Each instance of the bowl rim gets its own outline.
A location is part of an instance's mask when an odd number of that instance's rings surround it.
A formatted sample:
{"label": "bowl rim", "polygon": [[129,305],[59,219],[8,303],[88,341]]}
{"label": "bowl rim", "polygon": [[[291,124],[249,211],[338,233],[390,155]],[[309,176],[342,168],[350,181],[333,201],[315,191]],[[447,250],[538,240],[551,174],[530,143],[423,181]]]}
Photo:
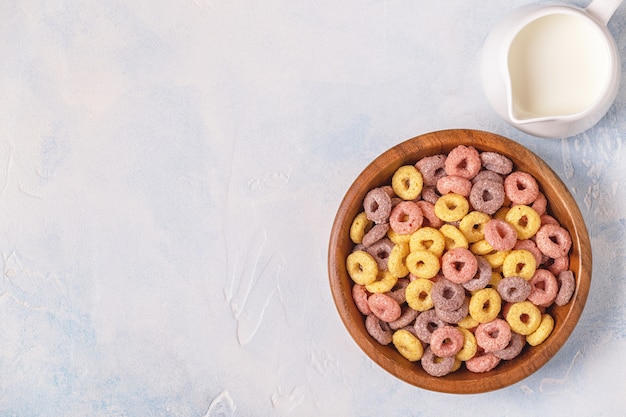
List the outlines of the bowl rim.
{"label": "bowl rim", "polygon": [[[590,240],[583,217],[575,200],[559,176],[536,154],[517,142],[495,133],[471,129],[449,129],[425,133],[399,143],[381,154],[366,166],[350,185],[339,206],[330,233],[328,252],[328,266],[329,282],[334,303],[344,325],[355,342],[368,357],[385,370],[405,382],[420,388],[438,392],[462,394],[482,393],[507,387],[529,376],[546,364],[560,349],[570,336],[582,313],[590,289],[592,264],[592,254]],[[533,167],[543,174],[537,179],[551,206],[567,213],[568,217],[557,218],[572,236],[572,249],[570,253],[570,268],[576,272],[576,288],[571,301],[563,307],[555,307],[558,320],[555,329],[546,342],[525,351],[524,356],[533,356],[533,361],[504,361],[492,371],[480,374],[465,371],[461,373],[455,372],[443,377],[433,377],[425,373],[418,365],[409,363],[393,347],[380,345],[365,331],[363,317],[354,304],[351,293],[352,283],[345,269],[345,258],[352,243],[349,238],[347,231],[367,191],[389,181],[392,172],[406,163],[414,163],[422,157],[446,152],[458,145],[474,146],[480,151],[491,151],[524,156],[523,162],[513,157],[516,168]]]}

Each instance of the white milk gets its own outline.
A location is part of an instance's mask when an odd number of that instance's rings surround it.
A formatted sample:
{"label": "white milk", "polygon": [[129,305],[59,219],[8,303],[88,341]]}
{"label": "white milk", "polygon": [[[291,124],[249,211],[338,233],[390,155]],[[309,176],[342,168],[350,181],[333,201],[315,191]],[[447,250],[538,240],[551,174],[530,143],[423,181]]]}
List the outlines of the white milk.
{"label": "white milk", "polygon": [[538,117],[571,115],[589,108],[602,94],[610,77],[610,55],[604,39],[592,25],[584,19],[575,15],[565,14],[551,14],[535,20],[522,29],[513,41],[509,49],[508,64],[513,102],[513,114],[518,120]]}

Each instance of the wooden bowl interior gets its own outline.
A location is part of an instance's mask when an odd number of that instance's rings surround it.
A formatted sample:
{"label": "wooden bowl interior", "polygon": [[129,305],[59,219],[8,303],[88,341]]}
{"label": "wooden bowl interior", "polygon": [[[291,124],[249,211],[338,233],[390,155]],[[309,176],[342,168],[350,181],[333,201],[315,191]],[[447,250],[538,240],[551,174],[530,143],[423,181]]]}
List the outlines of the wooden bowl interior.
{"label": "wooden bowl interior", "polygon": [[[581,214],[575,201],[561,180],[540,158],[520,144],[495,134],[480,131],[456,129],[429,133],[410,139],[388,150],[373,161],[356,179],[347,192],[339,208],[331,230],[328,264],[330,285],[335,304],[345,326],[357,344],[374,362],[395,376],[408,383],[429,390],[452,393],[480,393],[502,388],[517,382],[530,375],[550,360],[566,341],[581,315],[589,290],[591,275],[591,249],[588,234]],[[538,346],[531,348],[527,346],[517,359],[502,362],[492,371],[479,374],[467,371],[464,367],[444,377],[432,377],[419,366],[403,358],[392,345],[384,346],[377,343],[366,331],[362,314],[357,310],[351,295],[352,282],[345,269],[345,259],[354,246],[349,237],[349,230],[352,220],[362,209],[362,204],[365,194],[371,189],[390,182],[391,175],[402,165],[414,163],[422,157],[448,152],[457,145],[473,146],[481,151],[493,151],[506,155],[514,161],[516,169],[528,172],[536,178],[549,203],[549,211],[571,234],[573,243],[570,258],[570,268],[576,276],[577,286],[571,302],[562,307],[553,306],[550,311],[555,320],[555,328],[547,340]]]}

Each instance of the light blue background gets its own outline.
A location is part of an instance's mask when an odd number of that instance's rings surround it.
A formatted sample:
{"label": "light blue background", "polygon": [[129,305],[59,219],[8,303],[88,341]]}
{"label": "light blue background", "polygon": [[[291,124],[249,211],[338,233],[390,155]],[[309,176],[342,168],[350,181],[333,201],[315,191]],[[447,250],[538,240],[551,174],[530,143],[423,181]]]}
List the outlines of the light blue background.
{"label": "light blue background", "polygon": [[[467,416],[626,416],[626,350],[625,179],[626,83],[606,117],[588,132],[565,140],[545,140],[522,134],[498,118],[486,102],[479,80],[479,50],[486,35],[501,17],[526,1],[293,0],[5,1],[0,3],[0,252],[0,416],[364,416],[368,415]],[[593,279],[587,306],[575,332],[553,360],[526,380],[492,393],[465,396],[431,393],[398,381],[373,364],[350,339],[338,317],[329,290],[326,267],[327,244],[331,224],[341,198],[356,175],[377,155],[405,139],[434,130],[463,127],[492,131],[514,139],[543,157],[570,188],[587,222],[594,252]],[[621,7],[608,25],[626,58],[626,8]]]}

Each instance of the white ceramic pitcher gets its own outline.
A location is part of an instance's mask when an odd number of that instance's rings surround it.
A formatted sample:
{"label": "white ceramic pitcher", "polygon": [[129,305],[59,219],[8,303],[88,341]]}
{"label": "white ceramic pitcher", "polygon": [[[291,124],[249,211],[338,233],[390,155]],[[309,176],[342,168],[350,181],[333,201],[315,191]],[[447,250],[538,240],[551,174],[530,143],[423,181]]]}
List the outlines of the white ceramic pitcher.
{"label": "white ceramic pitcher", "polygon": [[523,6],[505,17],[491,32],[483,45],[481,67],[483,87],[488,100],[496,112],[509,123],[520,130],[539,137],[558,138],[573,136],[592,127],[606,114],[616,97],[621,77],[620,57],[615,43],[607,28],[608,21],[623,0],[593,0],[586,9],[564,4]]}

